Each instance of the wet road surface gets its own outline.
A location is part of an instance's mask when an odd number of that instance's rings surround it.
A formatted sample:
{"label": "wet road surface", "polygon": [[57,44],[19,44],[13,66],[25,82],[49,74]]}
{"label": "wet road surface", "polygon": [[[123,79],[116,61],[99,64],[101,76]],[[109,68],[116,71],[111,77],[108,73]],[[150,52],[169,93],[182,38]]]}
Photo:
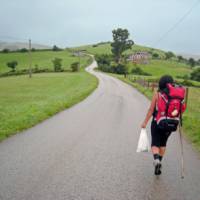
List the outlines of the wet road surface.
{"label": "wet road surface", "polygon": [[136,153],[136,148],[140,130],[140,126],[149,105],[149,101],[141,94],[131,87],[120,81],[107,75],[91,70],[96,66],[95,62],[86,69],[97,76],[99,80],[99,86],[92,95],[82,102],[29,129],[6,140],[0,144],[0,200],[196,200],[200,199],[200,162],[199,155],[192,150],[191,145],[184,141],[185,167],[185,179],[181,180],[180,165],[180,146],[178,134],[174,133],[169,139],[167,152],[163,162],[163,173],[159,178],[153,175],[152,157],[150,153],[144,153],[140,154]]}

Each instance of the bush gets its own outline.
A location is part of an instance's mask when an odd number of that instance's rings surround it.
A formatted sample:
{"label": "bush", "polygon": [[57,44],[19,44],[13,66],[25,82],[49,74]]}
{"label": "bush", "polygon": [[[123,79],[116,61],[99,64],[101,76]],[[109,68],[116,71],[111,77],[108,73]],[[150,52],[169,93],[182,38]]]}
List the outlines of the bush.
{"label": "bush", "polygon": [[60,48],[55,45],[54,45],[52,49],[52,51],[62,51],[62,49]]}
{"label": "bush", "polygon": [[187,80],[191,79],[190,78],[190,76],[186,74],[182,76],[178,75],[177,74],[176,78]]}
{"label": "bush", "polygon": [[59,72],[63,71],[61,67],[62,67],[62,59],[58,58],[54,58],[56,59],[52,60],[54,66],[54,70],[55,72]]}
{"label": "bush", "polygon": [[154,59],[158,59],[159,58],[159,54],[157,53],[153,53],[152,56]]}
{"label": "bush", "polygon": [[132,69],[131,72],[132,74],[143,75],[147,76],[151,76],[151,74],[143,71],[140,67],[136,67]]}
{"label": "bush", "polygon": [[6,48],[2,50],[2,53],[9,53],[10,51],[10,50]]}
{"label": "bush", "polygon": [[183,80],[181,83],[181,85],[188,86],[194,86],[194,84],[189,80]]}
{"label": "bush", "polygon": [[118,63],[120,64],[114,65],[112,67],[114,71],[114,73],[121,74],[128,74],[128,65],[122,64]]}
{"label": "bush", "polygon": [[112,60],[112,56],[111,55],[103,54],[101,55],[96,55],[95,58],[99,66],[100,65],[110,65],[110,64]]}
{"label": "bush", "polygon": [[98,64],[98,67],[101,71],[114,73],[114,72],[111,65],[112,57],[111,55],[103,54],[99,55],[95,55],[95,58]]}
{"label": "bush", "polygon": [[173,52],[169,51],[165,53],[165,58],[167,59],[169,59],[176,56],[175,55]]}
{"label": "bush", "polygon": [[191,79],[196,81],[200,81],[200,67],[196,68],[198,69],[193,70],[193,72],[191,74]]}
{"label": "bush", "polygon": [[95,44],[91,46],[94,48],[99,46],[97,45],[99,44]]}
{"label": "bush", "polygon": [[7,66],[13,70],[10,70],[14,72],[16,68],[17,64],[18,65],[17,61],[10,61],[12,62],[8,62],[7,65]]}
{"label": "bush", "polygon": [[80,66],[79,62],[75,62],[71,64],[72,73],[73,72],[75,72],[79,71],[80,67]]}
{"label": "bush", "polygon": [[192,58],[189,58],[188,60],[188,64],[192,67],[194,67],[196,65],[196,61]]}
{"label": "bush", "polygon": [[22,53],[28,52],[29,51],[25,48],[23,48],[18,51]]}

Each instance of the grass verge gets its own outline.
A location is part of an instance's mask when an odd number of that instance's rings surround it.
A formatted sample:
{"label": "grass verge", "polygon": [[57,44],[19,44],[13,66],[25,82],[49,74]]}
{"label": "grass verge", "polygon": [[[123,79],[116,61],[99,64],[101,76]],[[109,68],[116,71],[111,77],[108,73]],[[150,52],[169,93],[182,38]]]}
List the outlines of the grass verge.
{"label": "grass verge", "polygon": [[0,80],[0,137],[0,141],[14,134],[30,127],[38,123],[60,111],[66,108],[68,108],[86,98],[97,86],[98,83],[97,78],[84,71],[76,73],[49,73],[35,74],[30,80],[26,75],[18,76],[2,78]]}

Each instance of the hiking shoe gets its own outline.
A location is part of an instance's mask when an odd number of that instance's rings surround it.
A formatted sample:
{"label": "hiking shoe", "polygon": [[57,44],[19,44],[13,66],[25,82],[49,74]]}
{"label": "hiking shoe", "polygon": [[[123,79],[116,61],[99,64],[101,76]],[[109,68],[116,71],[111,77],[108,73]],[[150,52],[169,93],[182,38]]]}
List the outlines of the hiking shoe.
{"label": "hiking shoe", "polygon": [[153,163],[155,168],[154,174],[156,175],[160,175],[162,173],[161,170],[162,165],[159,159],[155,159]]}

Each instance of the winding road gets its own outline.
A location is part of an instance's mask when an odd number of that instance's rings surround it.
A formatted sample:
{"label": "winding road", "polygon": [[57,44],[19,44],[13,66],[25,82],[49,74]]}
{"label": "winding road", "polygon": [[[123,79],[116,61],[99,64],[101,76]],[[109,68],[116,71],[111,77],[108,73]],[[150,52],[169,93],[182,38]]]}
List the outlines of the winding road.
{"label": "winding road", "polygon": [[163,161],[163,174],[159,177],[155,177],[153,173],[152,157],[151,153],[136,153],[136,148],[140,130],[140,126],[149,105],[149,101],[141,94],[130,86],[114,78],[102,73],[93,71],[96,66],[95,60],[86,70],[99,78],[99,86],[87,99],[69,109],[63,111],[49,119],[35,126],[0,143],[0,200],[196,200],[200,199],[200,157],[192,148],[184,139],[185,168],[185,179],[181,179],[180,167],[180,148],[178,133],[173,133],[169,140],[167,153]]}

